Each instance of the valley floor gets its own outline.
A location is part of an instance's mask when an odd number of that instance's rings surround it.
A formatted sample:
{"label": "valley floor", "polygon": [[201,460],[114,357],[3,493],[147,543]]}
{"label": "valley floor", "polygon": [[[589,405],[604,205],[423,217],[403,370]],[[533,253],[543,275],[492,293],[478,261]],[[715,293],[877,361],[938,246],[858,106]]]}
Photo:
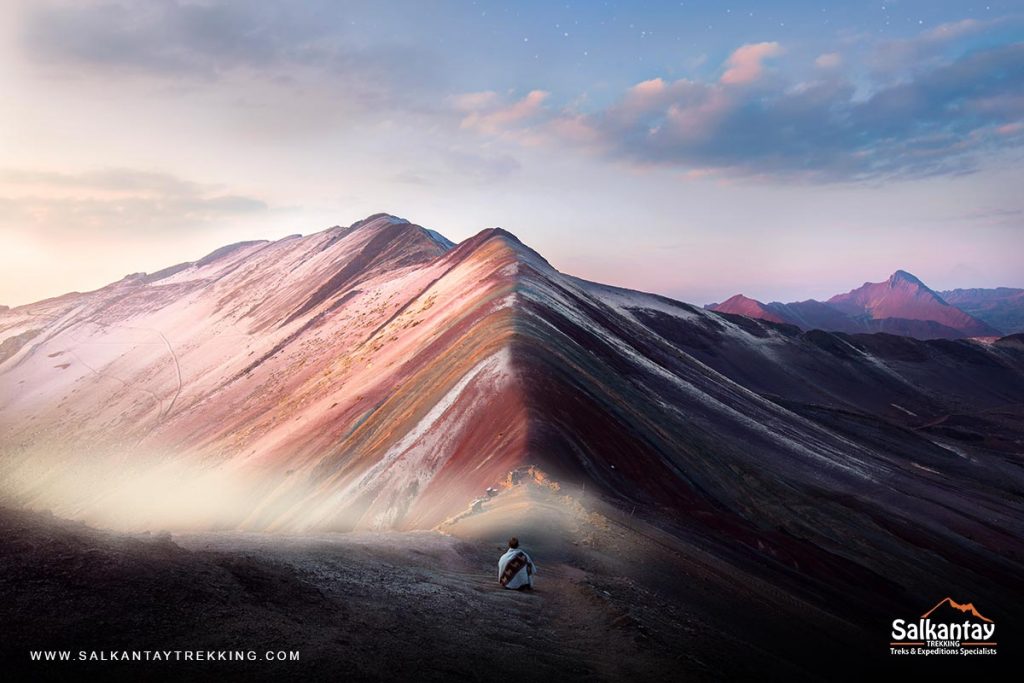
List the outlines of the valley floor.
{"label": "valley floor", "polygon": [[[868,642],[858,628],[730,571],[628,516],[619,521],[578,508],[568,510],[560,498],[523,490],[504,494],[489,511],[452,525],[449,531],[279,535],[231,532],[184,534],[112,534],[44,514],[11,509],[0,509],[0,619],[5,633],[0,651],[4,669],[34,679],[78,680],[93,672],[117,680],[159,679],[392,680],[499,680],[518,673],[531,680],[610,680],[833,679],[852,672],[842,661],[868,663],[859,645]],[[31,662],[31,649],[94,652],[137,650],[241,650],[299,652],[299,662]],[[495,563],[503,549],[494,535],[505,532],[487,516],[505,518],[519,507],[523,541],[539,566],[534,592],[505,591],[497,585]]]}

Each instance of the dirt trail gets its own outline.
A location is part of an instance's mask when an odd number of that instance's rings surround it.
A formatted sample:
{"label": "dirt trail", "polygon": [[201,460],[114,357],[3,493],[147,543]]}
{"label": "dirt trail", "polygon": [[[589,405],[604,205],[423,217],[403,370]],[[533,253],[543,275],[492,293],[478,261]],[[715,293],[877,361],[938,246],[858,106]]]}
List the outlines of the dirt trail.
{"label": "dirt trail", "polygon": [[165,334],[161,330],[150,329],[159,335],[167,349],[173,361],[176,373],[177,385],[175,392],[162,416],[166,418],[172,410],[176,401],[180,395],[183,386],[181,368],[177,355]]}
{"label": "dirt trail", "polygon": [[[301,579],[318,589],[329,603],[337,606],[341,621],[348,624],[344,638],[348,657],[365,664],[365,674],[389,678],[413,675],[421,659],[452,675],[471,680],[476,669],[467,666],[465,654],[471,651],[479,665],[480,680],[490,678],[489,671],[513,661],[538,673],[558,671],[562,677],[612,681],[626,677],[647,678],[671,664],[671,657],[643,649],[643,636],[634,625],[579,568],[559,562],[541,564],[534,591],[507,591],[496,583],[496,560],[502,548],[463,541],[434,532],[355,534],[284,538],[254,534],[206,534],[175,536],[176,544],[194,551],[251,555],[295,569]],[[403,643],[400,653],[395,651],[395,643]]]}

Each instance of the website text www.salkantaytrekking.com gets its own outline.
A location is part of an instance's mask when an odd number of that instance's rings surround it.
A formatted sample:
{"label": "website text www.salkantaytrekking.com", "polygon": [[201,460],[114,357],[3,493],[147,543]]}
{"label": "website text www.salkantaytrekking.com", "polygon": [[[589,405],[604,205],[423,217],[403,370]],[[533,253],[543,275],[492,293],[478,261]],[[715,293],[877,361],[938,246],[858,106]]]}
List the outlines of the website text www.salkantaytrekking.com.
{"label": "website text www.salkantaytrekking.com", "polygon": [[29,661],[50,662],[181,662],[185,661],[202,662],[260,661],[274,662],[287,661],[295,662],[300,661],[300,651],[272,650],[261,651],[255,650],[74,650],[29,650]]}

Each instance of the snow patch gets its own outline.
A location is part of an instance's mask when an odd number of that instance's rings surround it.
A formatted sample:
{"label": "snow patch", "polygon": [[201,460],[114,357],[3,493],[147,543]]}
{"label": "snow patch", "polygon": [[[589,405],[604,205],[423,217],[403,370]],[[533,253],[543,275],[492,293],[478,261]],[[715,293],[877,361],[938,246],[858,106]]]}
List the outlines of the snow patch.
{"label": "snow patch", "polygon": [[425,228],[424,230],[429,237],[435,242],[441,246],[446,250],[452,249],[456,244],[435,230]]}
{"label": "snow patch", "polygon": [[899,405],[894,403],[890,403],[891,406],[896,409],[901,411],[906,414],[917,418],[917,414]]}

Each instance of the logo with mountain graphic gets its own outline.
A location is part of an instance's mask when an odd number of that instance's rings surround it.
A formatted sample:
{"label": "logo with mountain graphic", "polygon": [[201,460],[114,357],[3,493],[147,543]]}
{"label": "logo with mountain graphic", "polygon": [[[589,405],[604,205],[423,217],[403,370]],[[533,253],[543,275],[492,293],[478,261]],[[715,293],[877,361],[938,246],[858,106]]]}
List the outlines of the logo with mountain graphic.
{"label": "logo with mountain graphic", "polygon": [[980,611],[972,602],[960,603],[946,596],[917,619],[896,619],[892,621],[890,652],[894,655],[993,655],[997,653],[996,623]]}

